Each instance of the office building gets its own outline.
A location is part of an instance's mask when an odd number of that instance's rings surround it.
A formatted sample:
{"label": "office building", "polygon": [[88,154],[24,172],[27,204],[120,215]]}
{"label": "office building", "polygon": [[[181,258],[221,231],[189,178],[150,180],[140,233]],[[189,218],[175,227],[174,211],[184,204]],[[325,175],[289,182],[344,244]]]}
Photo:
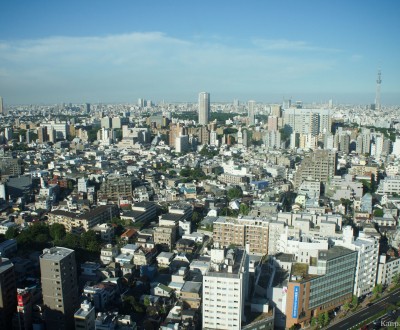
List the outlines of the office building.
{"label": "office building", "polygon": [[81,306],[78,310],[74,315],[75,323],[75,330],[95,330],[95,309],[91,302],[86,300],[82,302]]}
{"label": "office building", "polygon": [[248,125],[250,126],[255,125],[255,110],[256,102],[252,100],[251,99],[248,103]]}
{"label": "office building", "polygon": [[245,303],[248,293],[248,284],[249,266],[248,257],[245,251],[240,249],[231,249],[226,251],[222,249],[211,249],[211,264],[210,268],[203,277],[203,290],[202,321],[203,329],[220,329],[237,330],[241,329],[242,323],[244,320],[244,311]]}
{"label": "office building", "polygon": [[5,112],[3,101],[3,99],[0,95],[0,115],[3,115],[7,114]]}
{"label": "office building", "polygon": [[12,318],[17,306],[17,296],[16,283],[13,263],[8,259],[0,256],[0,329],[8,329],[12,328]]}
{"label": "office building", "polygon": [[183,154],[189,151],[189,137],[186,135],[182,135],[175,138],[175,150],[177,153],[181,153]]}
{"label": "office building", "polygon": [[357,252],[341,246],[335,246],[327,250],[319,250],[317,259],[308,264],[304,263],[293,263],[291,267],[289,279],[287,285],[287,291],[285,296],[286,302],[286,328],[289,328],[296,324],[300,324],[302,328],[310,325],[313,318],[318,318],[318,314],[328,312],[350,300],[353,293],[354,279],[357,263]]}
{"label": "office building", "polygon": [[86,113],[90,113],[91,108],[91,104],[90,103],[86,103]]}
{"label": "office building", "polygon": [[207,125],[209,121],[210,107],[210,94],[205,92],[201,92],[200,94],[199,92],[198,107],[199,111],[198,115],[198,119],[199,125]]}
{"label": "office building", "polygon": [[43,302],[45,309],[45,321],[47,329],[73,329],[74,325],[74,313],[79,306],[78,286],[77,279],[77,273],[75,257],[75,251],[62,247],[54,247],[49,249],[45,249],[40,257],[41,282],[42,286]]}

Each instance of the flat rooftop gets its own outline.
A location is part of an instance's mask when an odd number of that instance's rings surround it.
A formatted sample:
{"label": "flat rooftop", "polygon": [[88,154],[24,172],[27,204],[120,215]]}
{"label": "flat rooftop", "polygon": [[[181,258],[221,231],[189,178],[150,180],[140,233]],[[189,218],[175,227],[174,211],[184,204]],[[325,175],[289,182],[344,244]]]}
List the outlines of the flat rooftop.
{"label": "flat rooftop", "polygon": [[43,254],[39,257],[42,259],[58,261],[62,260],[62,259],[71,254],[74,253],[74,250],[62,247],[51,247],[53,248],[45,249],[43,250]]}

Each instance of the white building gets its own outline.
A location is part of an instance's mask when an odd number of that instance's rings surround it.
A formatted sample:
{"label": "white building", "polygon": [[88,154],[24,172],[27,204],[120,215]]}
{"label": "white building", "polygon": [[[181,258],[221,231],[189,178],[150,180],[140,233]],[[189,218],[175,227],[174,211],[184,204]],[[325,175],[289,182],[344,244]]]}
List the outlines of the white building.
{"label": "white building", "polygon": [[251,126],[255,124],[255,110],[256,102],[254,100],[250,100],[249,102],[248,100],[248,125]]}
{"label": "white building", "polygon": [[175,138],[175,148],[176,152],[181,153],[186,153],[189,149],[189,136],[187,135],[182,135]]}
{"label": "white building", "polygon": [[210,94],[205,92],[200,92],[202,93],[199,93],[198,103],[199,111],[199,124],[202,125],[207,125],[209,121],[210,105]]}
{"label": "white building", "polygon": [[343,230],[343,239],[334,241],[335,245],[342,246],[358,252],[357,264],[354,289],[354,294],[358,297],[370,293],[376,284],[376,279],[378,266],[379,248],[379,243],[377,239],[373,237],[367,237],[364,233],[360,233],[358,238],[354,239],[352,226],[346,226]]}
{"label": "white building", "polygon": [[381,255],[379,258],[378,270],[377,275],[377,284],[379,284],[388,285],[392,283],[393,279],[396,274],[400,273],[400,258],[390,258],[389,256],[385,255]]}
{"label": "white building", "polygon": [[203,277],[203,293],[202,316],[203,329],[225,329],[230,330],[241,329],[241,325],[244,314],[244,304],[248,291],[247,287],[248,283],[248,258],[245,250],[228,250],[225,254],[225,250],[213,249],[211,252],[211,264],[210,269]]}
{"label": "white building", "polygon": [[377,193],[382,195],[385,194],[400,193],[400,176],[393,176],[391,177],[386,177],[385,179],[381,180],[378,189],[377,188]]}

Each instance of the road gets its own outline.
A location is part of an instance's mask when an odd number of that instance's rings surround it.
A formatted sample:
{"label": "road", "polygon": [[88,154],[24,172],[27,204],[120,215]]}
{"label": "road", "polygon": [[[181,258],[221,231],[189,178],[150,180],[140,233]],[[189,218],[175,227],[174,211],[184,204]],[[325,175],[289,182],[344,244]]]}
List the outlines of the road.
{"label": "road", "polygon": [[375,315],[386,308],[390,304],[396,305],[400,298],[400,289],[396,289],[396,290],[390,293],[382,299],[374,303],[372,306],[364,308],[348,317],[338,322],[327,327],[326,329],[341,330],[346,330],[358,324]]}

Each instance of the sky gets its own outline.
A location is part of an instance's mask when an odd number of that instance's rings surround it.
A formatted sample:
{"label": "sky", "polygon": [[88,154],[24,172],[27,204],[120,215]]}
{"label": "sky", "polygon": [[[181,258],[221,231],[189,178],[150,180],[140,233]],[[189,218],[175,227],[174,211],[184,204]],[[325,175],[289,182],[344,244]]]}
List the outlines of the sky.
{"label": "sky", "polygon": [[64,102],[81,103],[136,103],[138,98],[150,99],[155,102],[196,102],[200,91],[208,91],[212,102],[231,102],[235,99],[245,102],[251,99],[261,102],[281,102],[284,98],[309,102],[325,102],[331,98],[336,103],[370,104],[374,102],[378,68],[382,71],[381,99],[383,105],[400,105],[400,18],[400,0],[360,1],[336,0],[280,0],[218,1],[148,0],[144,1],[124,0],[107,1],[97,0],[70,0],[0,1],[0,92],[5,104],[58,103]]}

